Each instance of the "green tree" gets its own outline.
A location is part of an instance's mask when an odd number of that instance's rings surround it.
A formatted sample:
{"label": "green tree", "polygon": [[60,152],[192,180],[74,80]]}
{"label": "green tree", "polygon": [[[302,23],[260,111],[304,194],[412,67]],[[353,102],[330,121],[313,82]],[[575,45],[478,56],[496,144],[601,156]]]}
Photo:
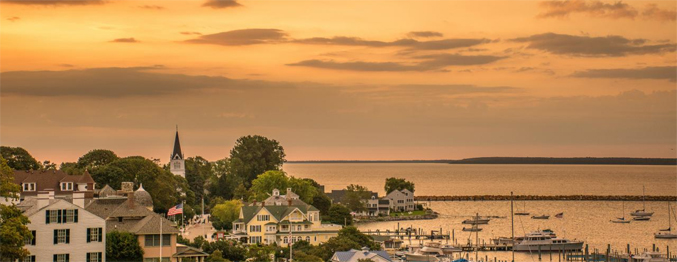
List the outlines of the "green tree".
{"label": "green tree", "polygon": [[247,254],[248,259],[251,259],[251,261],[262,262],[271,262],[275,251],[274,247],[267,245],[262,245],[259,244],[255,245],[250,245]]}
{"label": "green tree", "polygon": [[328,215],[329,210],[331,206],[332,205],[331,200],[326,194],[322,193],[318,193],[317,195],[313,197],[312,205],[318,209],[319,211],[320,209],[320,215],[323,216]]}
{"label": "green tree", "polygon": [[110,150],[100,149],[94,149],[79,158],[77,162],[77,168],[84,170],[91,171],[98,168],[109,164],[119,159],[119,158],[114,152]]}
{"label": "green tree", "polygon": [[52,163],[51,161],[47,160],[45,160],[41,165],[40,171],[41,170],[56,170],[57,168],[56,163]]}
{"label": "green tree", "polygon": [[5,259],[2,261],[10,261],[21,260],[30,253],[24,247],[24,241],[27,239],[32,239],[32,235],[26,226],[29,222],[28,218],[24,216],[21,210],[14,205],[9,206],[5,205],[0,205],[0,258]]}
{"label": "green tree", "polygon": [[70,175],[80,175],[84,173],[85,172],[81,169],[77,167],[77,163],[75,162],[62,162],[59,167],[59,170],[64,172]]}
{"label": "green tree", "polygon": [[207,253],[213,253],[218,250],[222,253],[223,258],[232,261],[244,261],[247,257],[247,248],[239,242],[232,240],[219,240],[212,242],[208,242],[203,245],[203,251]]}
{"label": "green tree", "polygon": [[223,204],[219,204],[214,207],[211,212],[212,217],[212,221],[215,228],[226,229],[231,229],[233,221],[239,218],[240,209],[242,208],[243,204],[240,200],[231,200],[226,202]]}
{"label": "green tree", "polygon": [[14,171],[8,166],[8,162],[2,157],[0,157],[0,196],[6,200],[19,200],[20,185],[14,183]]}
{"label": "green tree", "polygon": [[12,147],[0,146],[0,154],[3,158],[7,160],[9,167],[15,170],[38,170],[41,168],[41,164],[34,158],[24,149],[20,147]]}
{"label": "green tree", "polygon": [[237,186],[241,184],[240,179],[231,172],[230,167],[230,159],[224,158],[225,159],[218,160],[212,164],[212,175],[208,178],[209,182],[209,187],[210,195],[214,197],[220,197],[224,199],[232,199]]}
{"label": "green tree", "polygon": [[113,231],[106,234],[106,261],[115,262],[119,262],[142,261],[144,252],[139,244],[138,239],[134,234],[127,232]]}
{"label": "green tree", "polygon": [[252,185],[251,190],[254,199],[260,201],[264,200],[269,197],[273,189],[285,190],[289,185],[289,179],[283,171],[267,171],[262,174],[252,181]]}
{"label": "green tree", "polygon": [[344,206],[339,204],[335,204],[330,207],[328,211],[328,215],[323,218],[323,220],[328,221],[335,224],[344,225],[344,223],[347,225],[352,225],[353,222],[352,217],[348,208]]}
{"label": "green tree", "polygon": [[413,193],[415,188],[415,187],[414,183],[406,180],[402,178],[398,178],[392,177],[391,178],[387,178],[385,183],[385,187],[386,194],[388,194],[393,191],[396,190],[402,190],[407,189]]}
{"label": "green tree", "polygon": [[194,157],[190,157],[185,160],[186,175],[186,179],[191,190],[195,193],[196,199],[200,199],[204,196],[205,186],[208,178],[212,176],[212,165],[209,161],[199,156]]}
{"label": "green tree", "polygon": [[252,195],[252,192],[246,188],[247,187],[243,184],[240,184],[235,190],[233,196],[234,199],[241,199],[246,201],[249,200]]}
{"label": "green tree", "polygon": [[366,205],[366,201],[371,198],[371,192],[365,187],[359,185],[351,184],[347,188],[342,200],[342,203],[351,210],[357,212],[367,211]]}
{"label": "green tree", "polygon": [[298,251],[294,250],[294,255],[293,257],[294,261],[313,262],[322,262],[326,261],[324,260],[320,257],[313,255],[305,253],[307,252],[302,251]]}
{"label": "green tree", "polygon": [[230,262],[230,260],[223,258],[223,255],[221,251],[220,250],[216,250],[208,257],[208,261],[211,262]]}
{"label": "green tree", "polygon": [[313,185],[312,180],[304,179],[299,179],[294,177],[290,177],[288,184],[292,191],[298,195],[301,200],[309,204],[314,204],[314,197],[320,193],[317,188]]}
{"label": "green tree", "polygon": [[230,168],[232,173],[241,178],[243,183],[247,187],[251,186],[251,182],[259,175],[271,170],[280,170],[284,162],[286,156],[283,148],[276,140],[272,140],[262,136],[256,135],[241,137],[237,140],[234,147],[230,152]]}
{"label": "green tree", "polygon": [[352,226],[348,226],[343,228],[339,231],[338,238],[343,238],[348,239],[357,243],[361,247],[367,247],[371,250],[380,250],[381,246],[377,243],[376,243],[372,237],[360,232],[356,227]]}

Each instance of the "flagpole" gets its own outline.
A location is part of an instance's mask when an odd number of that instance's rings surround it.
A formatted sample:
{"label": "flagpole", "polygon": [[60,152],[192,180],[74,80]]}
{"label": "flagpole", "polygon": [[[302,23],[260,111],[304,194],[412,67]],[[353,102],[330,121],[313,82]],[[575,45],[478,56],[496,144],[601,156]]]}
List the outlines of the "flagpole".
{"label": "flagpole", "polygon": [[205,228],[206,224],[204,210],[204,195],[202,198],[202,219],[201,219],[203,231],[203,235],[205,239],[206,241],[207,239],[205,231]]}
{"label": "flagpole", "polygon": [[163,220],[164,215],[163,215],[160,220],[161,220],[160,223],[160,250],[159,254],[160,258],[160,262],[162,261],[162,251],[163,247],[162,244],[163,246],[162,239],[163,241],[162,229],[162,225],[164,218]]}
{"label": "flagpole", "polygon": [[182,203],[182,219],[181,219],[183,231],[182,236],[186,235],[185,234],[185,227],[184,212],[183,213],[185,206],[185,200],[183,200]]}

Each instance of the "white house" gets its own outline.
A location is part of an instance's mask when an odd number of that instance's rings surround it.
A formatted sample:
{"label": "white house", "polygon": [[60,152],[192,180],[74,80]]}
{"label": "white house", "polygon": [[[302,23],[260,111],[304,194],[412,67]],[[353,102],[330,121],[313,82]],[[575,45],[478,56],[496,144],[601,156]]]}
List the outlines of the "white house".
{"label": "white house", "polygon": [[383,198],[390,199],[390,208],[395,211],[411,211],[415,210],[414,194],[407,189],[401,190],[395,190],[391,192]]}
{"label": "white house", "polygon": [[26,241],[25,246],[31,254],[23,261],[32,262],[38,261],[67,262],[105,262],[105,240],[106,224],[104,219],[89,212],[84,209],[85,201],[84,193],[74,193],[72,203],[64,199],[54,199],[54,191],[49,192],[43,191],[35,198],[23,201],[18,206],[31,221],[27,226],[33,235],[33,239]]}

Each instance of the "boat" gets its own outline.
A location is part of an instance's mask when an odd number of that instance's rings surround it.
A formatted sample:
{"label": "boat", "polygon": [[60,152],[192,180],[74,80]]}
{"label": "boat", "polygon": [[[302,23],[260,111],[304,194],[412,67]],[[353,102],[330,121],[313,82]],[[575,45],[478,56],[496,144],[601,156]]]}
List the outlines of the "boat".
{"label": "boat", "polygon": [[453,246],[451,245],[442,245],[441,248],[444,254],[447,255],[455,253],[462,252],[463,250],[462,248]]}
{"label": "boat", "polygon": [[462,222],[462,224],[469,224],[473,225],[480,224],[489,224],[487,223],[491,220],[490,219],[484,218],[480,218],[477,216],[471,219],[467,219]]}
{"label": "boat", "polygon": [[476,227],[478,226],[474,226],[469,228],[463,227],[462,231],[469,232],[478,232],[482,231],[482,228]]}
{"label": "boat", "polygon": [[[642,198],[643,208],[641,209],[639,209],[631,213],[631,216],[645,217],[649,217],[653,215],[655,213],[646,211],[645,202],[645,188],[643,185],[643,194]],[[648,220],[647,218],[646,220]]]}
{"label": "boat", "polygon": [[624,207],[624,202],[623,200],[622,209],[622,214],[623,216],[614,220],[609,220],[613,223],[629,223],[632,221],[630,220],[626,220],[624,214],[625,214]]}
{"label": "boat", "polygon": [[437,256],[443,256],[444,254],[440,243],[436,242],[429,242],[424,245],[424,247],[414,252],[408,252],[404,254],[407,261],[428,262],[437,262],[441,260]]}
{"label": "boat", "polygon": [[663,254],[658,252],[646,252],[632,256],[633,261],[638,262],[669,262],[668,258]]}
{"label": "boat", "polygon": [[632,218],[634,219],[632,220],[639,221],[648,221],[652,218],[649,216],[637,216]]}
{"label": "boat", "polygon": [[567,239],[563,239],[554,237],[551,237],[550,233],[539,231],[527,234],[521,241],[517,242],[513,245],[513,251],[525,251],[530,252],[539,251],[543,252],[556,251],[575,251],[583,249],[583,241],[571,241]]}
{"label": "boat", "polygon": [[549,219],[550,216],[548,215],[542,215],[540,216],[533,216],[530,218],[535,219]]}
{"label": "boat", "polygon": [[670,204],[668,201],[668,228],[659,230],[659,232],[654,234],[655,238],[660,239],[677,239],[677,233],[673,233],[672,231],[671,224],[671,218],[672,214],[671,211]]}
{"label": "boat", "polygon": [[531,214],[528,212],[526,212],[526,201],[522,202],[524,203],[523,210],[522,212],[515,212],[514,215],[523,216],[527,216]]}

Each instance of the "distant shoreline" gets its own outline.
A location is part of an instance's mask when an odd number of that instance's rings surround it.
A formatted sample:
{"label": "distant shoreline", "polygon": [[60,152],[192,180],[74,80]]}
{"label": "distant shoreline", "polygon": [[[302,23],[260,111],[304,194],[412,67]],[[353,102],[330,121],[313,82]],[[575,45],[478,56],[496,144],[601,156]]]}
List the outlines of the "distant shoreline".
{"label": "distant shoreline", "polygon": [[677,158],[621,158],[617,157],[601,158],[586,157],[564,158],[536,157],[480,157],[478,158],[470,158],[458,160],[312,160],[290,161],[286,163],[298,163],[302,164],[307,163],[330,164],[343,163],[417,163],[459,164],[543,164],[566,165],[677,165]]}

